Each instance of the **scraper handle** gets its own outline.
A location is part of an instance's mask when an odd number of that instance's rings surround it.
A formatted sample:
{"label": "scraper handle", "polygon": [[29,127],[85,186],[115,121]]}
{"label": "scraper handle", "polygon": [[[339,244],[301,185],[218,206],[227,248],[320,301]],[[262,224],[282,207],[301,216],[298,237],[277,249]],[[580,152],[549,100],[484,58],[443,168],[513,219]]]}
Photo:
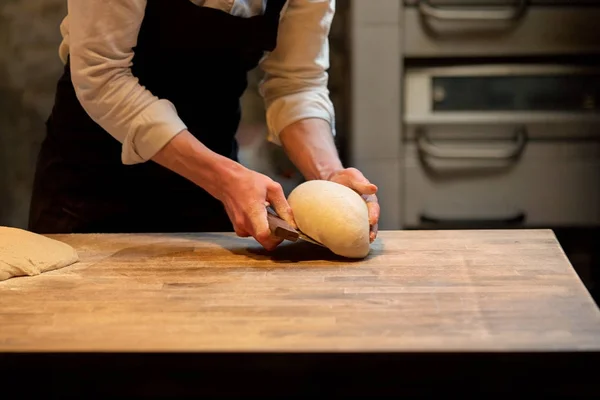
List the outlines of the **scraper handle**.
{"label": "scraper handle", "polygon": [[290,225],[278,216],[268,209],[267,210],[267,216],[270,230],[273,235],[281,239],[293,241],[297,241],[299,237],[299,233]]}

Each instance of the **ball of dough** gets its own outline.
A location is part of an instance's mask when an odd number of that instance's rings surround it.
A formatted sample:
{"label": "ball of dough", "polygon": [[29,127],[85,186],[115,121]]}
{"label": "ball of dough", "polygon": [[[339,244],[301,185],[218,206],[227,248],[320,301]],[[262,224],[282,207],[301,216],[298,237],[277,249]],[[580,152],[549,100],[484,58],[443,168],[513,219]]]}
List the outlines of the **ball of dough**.
{"label": "ball of dough", "polygon": [[22,229],[0,226],[0,281],[19,276],[31,276],[68,266],[78,261],[79,259],[77,252],[70,246],[65,243],[40,235]]}
{"label": "ball of dough", "polygon": [[368,216],[368,209],[365,201],[359,194],[344,185],[324,180],[313,180],[302,183],[289,194],[288,201],[292,209],[297,226],[302,232],[323,244],[333,252],[338,255],[349,258],[363,258],[367,256],[370,250],[370,228]]}

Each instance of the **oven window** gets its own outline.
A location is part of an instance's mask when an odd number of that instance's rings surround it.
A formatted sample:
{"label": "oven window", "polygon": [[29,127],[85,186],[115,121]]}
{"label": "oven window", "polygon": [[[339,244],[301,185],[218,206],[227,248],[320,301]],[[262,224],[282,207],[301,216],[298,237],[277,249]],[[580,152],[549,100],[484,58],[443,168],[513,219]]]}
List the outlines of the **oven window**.
{"label": "oven window", "polygon": [[484,76],[462,77],[436,77],[432,78],[433,111],[568,111],[597,112],[600,99],[600,74],[595,75],[517,76]]}

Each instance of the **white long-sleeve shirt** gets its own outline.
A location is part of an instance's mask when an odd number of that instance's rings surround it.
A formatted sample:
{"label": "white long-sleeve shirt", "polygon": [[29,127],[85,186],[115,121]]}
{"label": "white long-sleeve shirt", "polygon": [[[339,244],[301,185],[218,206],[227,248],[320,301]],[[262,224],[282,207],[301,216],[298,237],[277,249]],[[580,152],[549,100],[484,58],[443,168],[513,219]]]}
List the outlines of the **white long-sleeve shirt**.
{"label": "white long-sleeve shirt", "polygon": [[[59,52],[63,63],[70,57],[72,79],[78,99],[91,118],[123,145],[122,158],[124,164],[134,164],[149,160],[176,135],[187,128],[171,102],[157,97],[140,85],[131,71],[133,52],[146,7],[147,0],[68,0],[68,16],[61,25],[63,40]],[[328,121],[334,132],[334,109],[327,90],[329,61],[328,35],[335,10],[335,0],[288,0],[281,14],[277,48],[262,59],[260,65],[265,74],[259,90],[265,101],[268,139],[279,145],[279,133],[287,126],[304,118],[319,118]],[[247,17],[264,13],[266,0],[188,0],[200,6],[217,8],[236,16]]]}

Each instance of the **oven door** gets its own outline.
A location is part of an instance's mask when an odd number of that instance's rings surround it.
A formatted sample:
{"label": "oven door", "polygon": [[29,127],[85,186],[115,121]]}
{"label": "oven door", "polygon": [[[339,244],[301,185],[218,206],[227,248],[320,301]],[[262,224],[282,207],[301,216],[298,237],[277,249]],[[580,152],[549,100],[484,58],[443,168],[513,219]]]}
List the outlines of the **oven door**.
{"label": "oven door", "polygon": [[403,16],[404,42],[404,50],[406,57],[416,58],[427,57],[490,57],[595,54],[600,54],[600,47],[598,23],[600,19],[600,0],[405,0],[405,7]]}
{"label": "oven door", "polygon": [[600,226],[600,118],[598,101],[600,97],[600,71],[582,68],[558,66],[472,66],[464,67],[407,70],[404,100],[406,105],[403,167],[404,183],[403,217],[406,228],[489,227],[549,227]]}

